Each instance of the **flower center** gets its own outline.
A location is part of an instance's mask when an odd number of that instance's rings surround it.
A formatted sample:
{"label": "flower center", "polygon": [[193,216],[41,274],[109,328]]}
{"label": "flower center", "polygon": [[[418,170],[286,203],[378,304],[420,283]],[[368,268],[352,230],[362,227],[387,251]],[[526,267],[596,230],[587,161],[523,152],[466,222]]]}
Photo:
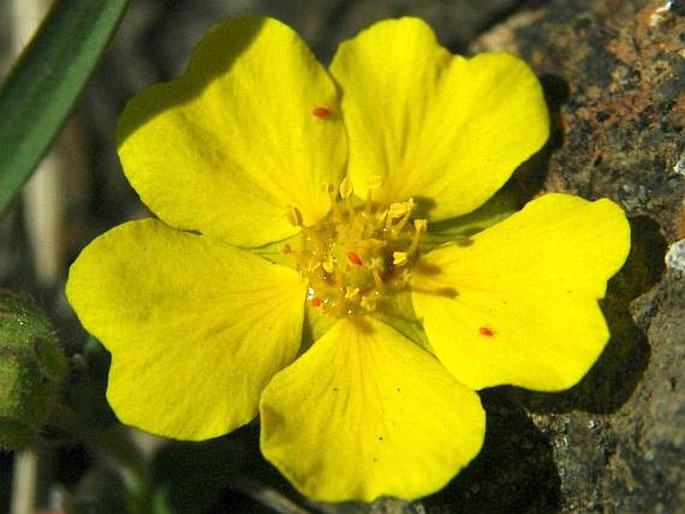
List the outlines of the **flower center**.
{"label": "flower center", "polygon": [[[354,197],[351,182],[346,178],[342,182],[337,193],[331,185],[326,188],[331,196],[331,210],[327,217],[313,227],[302,227],[302,250],[296,252],[287,247],[283,250],[295,257],[298,270],[309,280],[307,300],[311,306],[325,313],[341,316],[372,312],[382,307],[384,299],[407,288],[412,266],[418,257],[419,240],[427,228],[427,220],[411,218],[415,205],[413,199],[385,205],[373,200],[373,192],[381,186],[381,181],[374,178],[369,185],[367,197],[363,202]],[[301,217],[296,209],[291,209],[291,222],[301,225]]]}

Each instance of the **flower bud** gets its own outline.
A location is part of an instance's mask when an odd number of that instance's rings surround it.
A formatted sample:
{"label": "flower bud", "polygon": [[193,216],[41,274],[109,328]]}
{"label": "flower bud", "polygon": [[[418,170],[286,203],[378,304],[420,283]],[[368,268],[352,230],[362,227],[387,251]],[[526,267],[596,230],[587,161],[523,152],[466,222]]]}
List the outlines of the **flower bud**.
{"label": "flower bud", "polygon": [[43,312],[28,299],[5,289],[0,289],[0,448],[20,449],[31,443],[38,437],[41,427],[51,412],[57,399],[57,390],[66,371],[66,360],[58,341]]}

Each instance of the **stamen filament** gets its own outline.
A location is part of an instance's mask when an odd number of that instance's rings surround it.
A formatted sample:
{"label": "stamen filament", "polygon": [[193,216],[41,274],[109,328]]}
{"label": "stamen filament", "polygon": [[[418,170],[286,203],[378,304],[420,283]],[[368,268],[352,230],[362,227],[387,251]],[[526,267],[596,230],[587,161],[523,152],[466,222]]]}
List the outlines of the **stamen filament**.
{"label": "stamen filament", "polygon": [[411,197],[406,203],[405,201],[405,206],[406,210],[402,217],[399,221],[393,228],[393,235],[399,234],[409,220],[414,207],[414,202]]}
{"label": "stamen filament", "polygon": [[301,245],[286,244],[281,248],[284,254],[292,256],[297,268],[309,281],[307,299],[308,305],[333,316],[356,315],[363,311],[372,312],[384,308],[387,297],[408,287],[413,266],[417,259],[421,234],[427,230],[427,220],[413,220],[413,231],[409,225],[415,205],[413,199],[384,205],[374,201],[376,190],[382,186],[382,177],[372,176],[367,181],[368,188],[365,202],[356,202],[351,180],[345,176],[337,188],[330,184],[325,184],[321,190],[329,195],[331,209],[329,215],[313,227],[304,227],[301,213],[295,206],[289,206],[286,212],[292,223],[301,226]]}
{"label": "stamen filament", "polygon": [[372,269],[372,274],[376,290],[380,292],[384,291],[384,285],[379,273],[377,269]]}
{"label": "stamen filament", "polygon": [[420,240],[421,234],[427,230],[427,220],[423,219],[414,220],[415,231],[410,245],[407,250],[407,253],[412,254],[417,250]]}

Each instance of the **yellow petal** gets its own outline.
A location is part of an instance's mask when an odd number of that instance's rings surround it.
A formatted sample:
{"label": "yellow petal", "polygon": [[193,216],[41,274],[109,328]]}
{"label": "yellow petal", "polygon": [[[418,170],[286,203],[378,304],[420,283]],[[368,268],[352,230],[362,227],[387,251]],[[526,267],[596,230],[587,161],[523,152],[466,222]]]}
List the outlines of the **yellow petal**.
{"label": "yellow petal", "polygon": [[540,148],[548,137],[548,116],[540,84],[526,64],[511,55],[496,53],[482,54],[470,59],[452,55],[438,44],[431,29],[419,19],[406,18],[377,23],[353,39],[341,45],[331,66],[331,72],[344,89],[343,107],[349,138],[349,171],[357,193],[364,198],[369,177],[382,177],[385,186],[374,197],[387,202],[403,201],[412,196],[429,208],[431,221],[446,219],[469,212],[482,204],[500,188],[518,166]]}
{"label": "yellow petal", "polygon": [[460,381],[475,389],[504,384],[511,384],[542,391],[564,390],[577,383],[597,359],[609,338],[607,326],[597,302],[605,293],[606,282],[622,265],[628,253],[630,242],[629,226],[622,209],[607,199],[589,202],[578,197],[559,194],[550,194],[532,201],[520,212],[475,236],[467,246],[451,245],[427,254],[412,279],[415,306],[435,353]]}
{"label": "yellow petal", "polygon": [[[126,175],[143,200],[159,217],[172,226],[201,232],[236,245],[253,247],[285,238],[299,230],[288,221],[293,208],[297,208],[305,225],[313,224],[329,211],[330,199],[321,186],[326,183],[338,184],[347,154],[344,128],[339,112],[337,92],[331,79],[296,33],[276,20],[261,18],[244,18],[214,26],[196,47],[185,75],[174,81],[149,88],[130,102],[121,117],[117,133],[119,153]],[[322,116],[320,108],[330,109],[330,115]]]}
{"label": "yellow petal", "polygon": [[426,495],[441,488],[478,453],[483,440],[485,416],[477,395],[460,384],[430,355],[383,323],[370,318],[365,320],[342,319],[293,364],[275,376],[264,392],[260,406],[262,427],[261,444],[264,455],[306,496],[322,501],[370,501],[384,494],[407,499]]}
{"label": "yellow petal", "polygon": [[158,221],[151,219],[124,224],[99,237],[86,247],[71,268],[67,286],[68,298],[85,328],[99,339],[113,355],[107,395],[110,403],[122,422],[165,436],[194,440],[216,437],[250,421],[256,415],[259,395],[270,378],[292,360],[298,350],[301,337],[305,284],[294,270],[272,264],[243,250],[214,242],[208,238],[171,229]]}

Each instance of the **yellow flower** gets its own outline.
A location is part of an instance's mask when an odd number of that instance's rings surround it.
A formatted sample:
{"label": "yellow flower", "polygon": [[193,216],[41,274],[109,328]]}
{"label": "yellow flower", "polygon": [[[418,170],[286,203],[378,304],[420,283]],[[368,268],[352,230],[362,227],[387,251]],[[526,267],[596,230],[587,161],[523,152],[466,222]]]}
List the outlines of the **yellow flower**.
{"label": "yellow flower", "polygon": [[520,212],[458,244],[430,244],[433,223],[469,213],[491,198],[519,164],[541,148],[548,135],[548,116],[539,83],[526,64],[507,54],[485,54],[469,59],[447,53],[424,23],[416,19],[383,20],[341,46],[327,71],[292,30],[273,19],[246,18],[214,26],[195,49],[187,73],[175,81],[151,87],[129,103],[118,126],[119,152],[127,177],[157,218],[126,223],[93,240],[72,266],[66,292],[82,323],[113,353],[107,397],[122,422],[174,438],[197,440],[223,435],[261,415],[261,451],[304,494],[323,501],[371,500],[383,494],[412,499],[440,489],[479,452],[484,436],[484,413],[475,390],[505,383],[551,392],[573,386],[595,361],[609,337],[597,300],[604,295],[606,280],[620,268],[628,251],[629,229],[622,211],[608,200],[590,201],[556,193],[534,200]]}

